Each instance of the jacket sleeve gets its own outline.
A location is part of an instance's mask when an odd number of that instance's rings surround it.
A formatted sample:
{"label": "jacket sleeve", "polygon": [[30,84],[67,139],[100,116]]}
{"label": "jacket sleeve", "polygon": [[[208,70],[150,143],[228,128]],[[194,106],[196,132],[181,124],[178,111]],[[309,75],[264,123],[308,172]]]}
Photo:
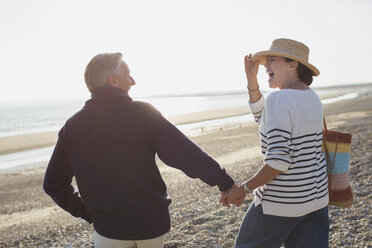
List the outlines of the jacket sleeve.
{"label": "jacket sleeve", "polygon": [[63,139],[64,133],[64,128],[62,128],[58,135],[59,137],[53,153],[48,165],[45,175],[43,185],[44,190],[56,203],[60,207],[75,217],[80,217],[87,221],[88,223],[92,223],[92,219],[90,215],[87,211],[85,207],[84,203],[78,192],[75,192],[74,188],[72,184],[72,179],[74,175],[73,171],[69,163],[66,151],[64,147],[64,143]]}
{"label": "jacket sleeve", "polygon": [[188,176],[192,178],[199,178],[204,182],[211,186],[217,185],[221,191],[225,191],[232,187],[234,183],[233,179],[226,173],[225,169],[221,167],[218,163],[204,152],[172,124],[162,117],[162,126],[160,134],[158,137],[156,147],[159,158],[167,165],[181,170]]}

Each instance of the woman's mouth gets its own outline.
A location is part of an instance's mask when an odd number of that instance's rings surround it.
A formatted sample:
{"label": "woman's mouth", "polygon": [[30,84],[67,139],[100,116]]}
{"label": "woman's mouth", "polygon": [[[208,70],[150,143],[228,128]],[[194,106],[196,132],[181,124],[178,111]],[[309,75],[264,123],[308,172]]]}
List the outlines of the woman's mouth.
{"label": "woman's mouth", "polygon": [[267,71],[267,73],[269,76],[269,80],[273,78],[274,74],[273,72],[269,71]]}

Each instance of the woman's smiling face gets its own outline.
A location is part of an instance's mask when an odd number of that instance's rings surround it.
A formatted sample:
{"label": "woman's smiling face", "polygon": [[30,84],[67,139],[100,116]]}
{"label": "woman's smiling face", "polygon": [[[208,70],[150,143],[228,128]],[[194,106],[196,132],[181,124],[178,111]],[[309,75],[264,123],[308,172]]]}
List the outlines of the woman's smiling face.
{"label": "woman's smiling face", "polygon": [[268,56],[265,64],[266,72],[269,76],[269,80],[268,80],[270,89],[271,88],[278,88],[282,89],[285,85],[288,79],[289,73],[289,64],[283,57],[275,56]]}

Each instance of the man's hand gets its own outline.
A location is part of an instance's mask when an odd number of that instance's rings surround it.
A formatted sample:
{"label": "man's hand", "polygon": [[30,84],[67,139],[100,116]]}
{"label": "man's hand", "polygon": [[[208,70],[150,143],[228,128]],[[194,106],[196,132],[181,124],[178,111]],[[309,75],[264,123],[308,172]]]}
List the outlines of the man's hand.
{"label": "man's hand", "polygon": [[233,188],[229,193],[227,196],[227,202],[231,204],[235,204],[236,206],[240,206],[244,200],[246,196],[243,185],[241,185],[241,186]]}
{"label": "man's hand", "polygon": [[234,184],[229,190],[222,192],[221,193],[220,203],[224,206],[229,207],[230,207],[230,204],[234,204],[236,206],[240,206],[243,202],[245,198],[246,194],[245,193],[243,188],[243,191],[244,195],[242,195],[238,198],[234,198],[236,197],[230,199],[230,197],[233,197],[233,195],[237,194],[233,192],[240,190],[239,189],[240,187],[236,184]]}

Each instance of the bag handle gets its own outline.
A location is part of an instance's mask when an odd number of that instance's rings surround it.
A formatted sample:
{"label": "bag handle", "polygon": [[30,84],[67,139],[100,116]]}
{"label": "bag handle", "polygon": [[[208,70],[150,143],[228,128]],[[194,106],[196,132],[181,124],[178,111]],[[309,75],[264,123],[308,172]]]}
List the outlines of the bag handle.
{"label": "bag handle", "polygon": [[323,120],[324,130],[328,131],[327,130],[326,121],[325,122],[325,117],[323,115]]}
{"label": "bag handle", "polygon": [[[329,195],[331,192],[331,187],[332,181],[331,183],[332,175],[331,164],[331,160],[329,152],[325,141],[324,137],[322,139],[322,141],[324,149],[324,154],[326,158],[326,164],[328,180],[328,187]],[[323,136],[324,136],[324,131],[323,132]],[[326,128],[325,131],[327,131]]]}
{"label": "bag handle", "polygon": [[[322,141],[324,147],[327,163],[327,172],[329,187],[329,195],[331,195],[332,176],[332,171],[334,168],[335,161],[338,148],[338,134],[336,131],[336,138],[335,149],[332,163],[331,160],[330,156],[325,140],[323,136]],[[323,120],[324,130],[327,131],[326,120],[325,122],[325,118],[323,115]]]}

